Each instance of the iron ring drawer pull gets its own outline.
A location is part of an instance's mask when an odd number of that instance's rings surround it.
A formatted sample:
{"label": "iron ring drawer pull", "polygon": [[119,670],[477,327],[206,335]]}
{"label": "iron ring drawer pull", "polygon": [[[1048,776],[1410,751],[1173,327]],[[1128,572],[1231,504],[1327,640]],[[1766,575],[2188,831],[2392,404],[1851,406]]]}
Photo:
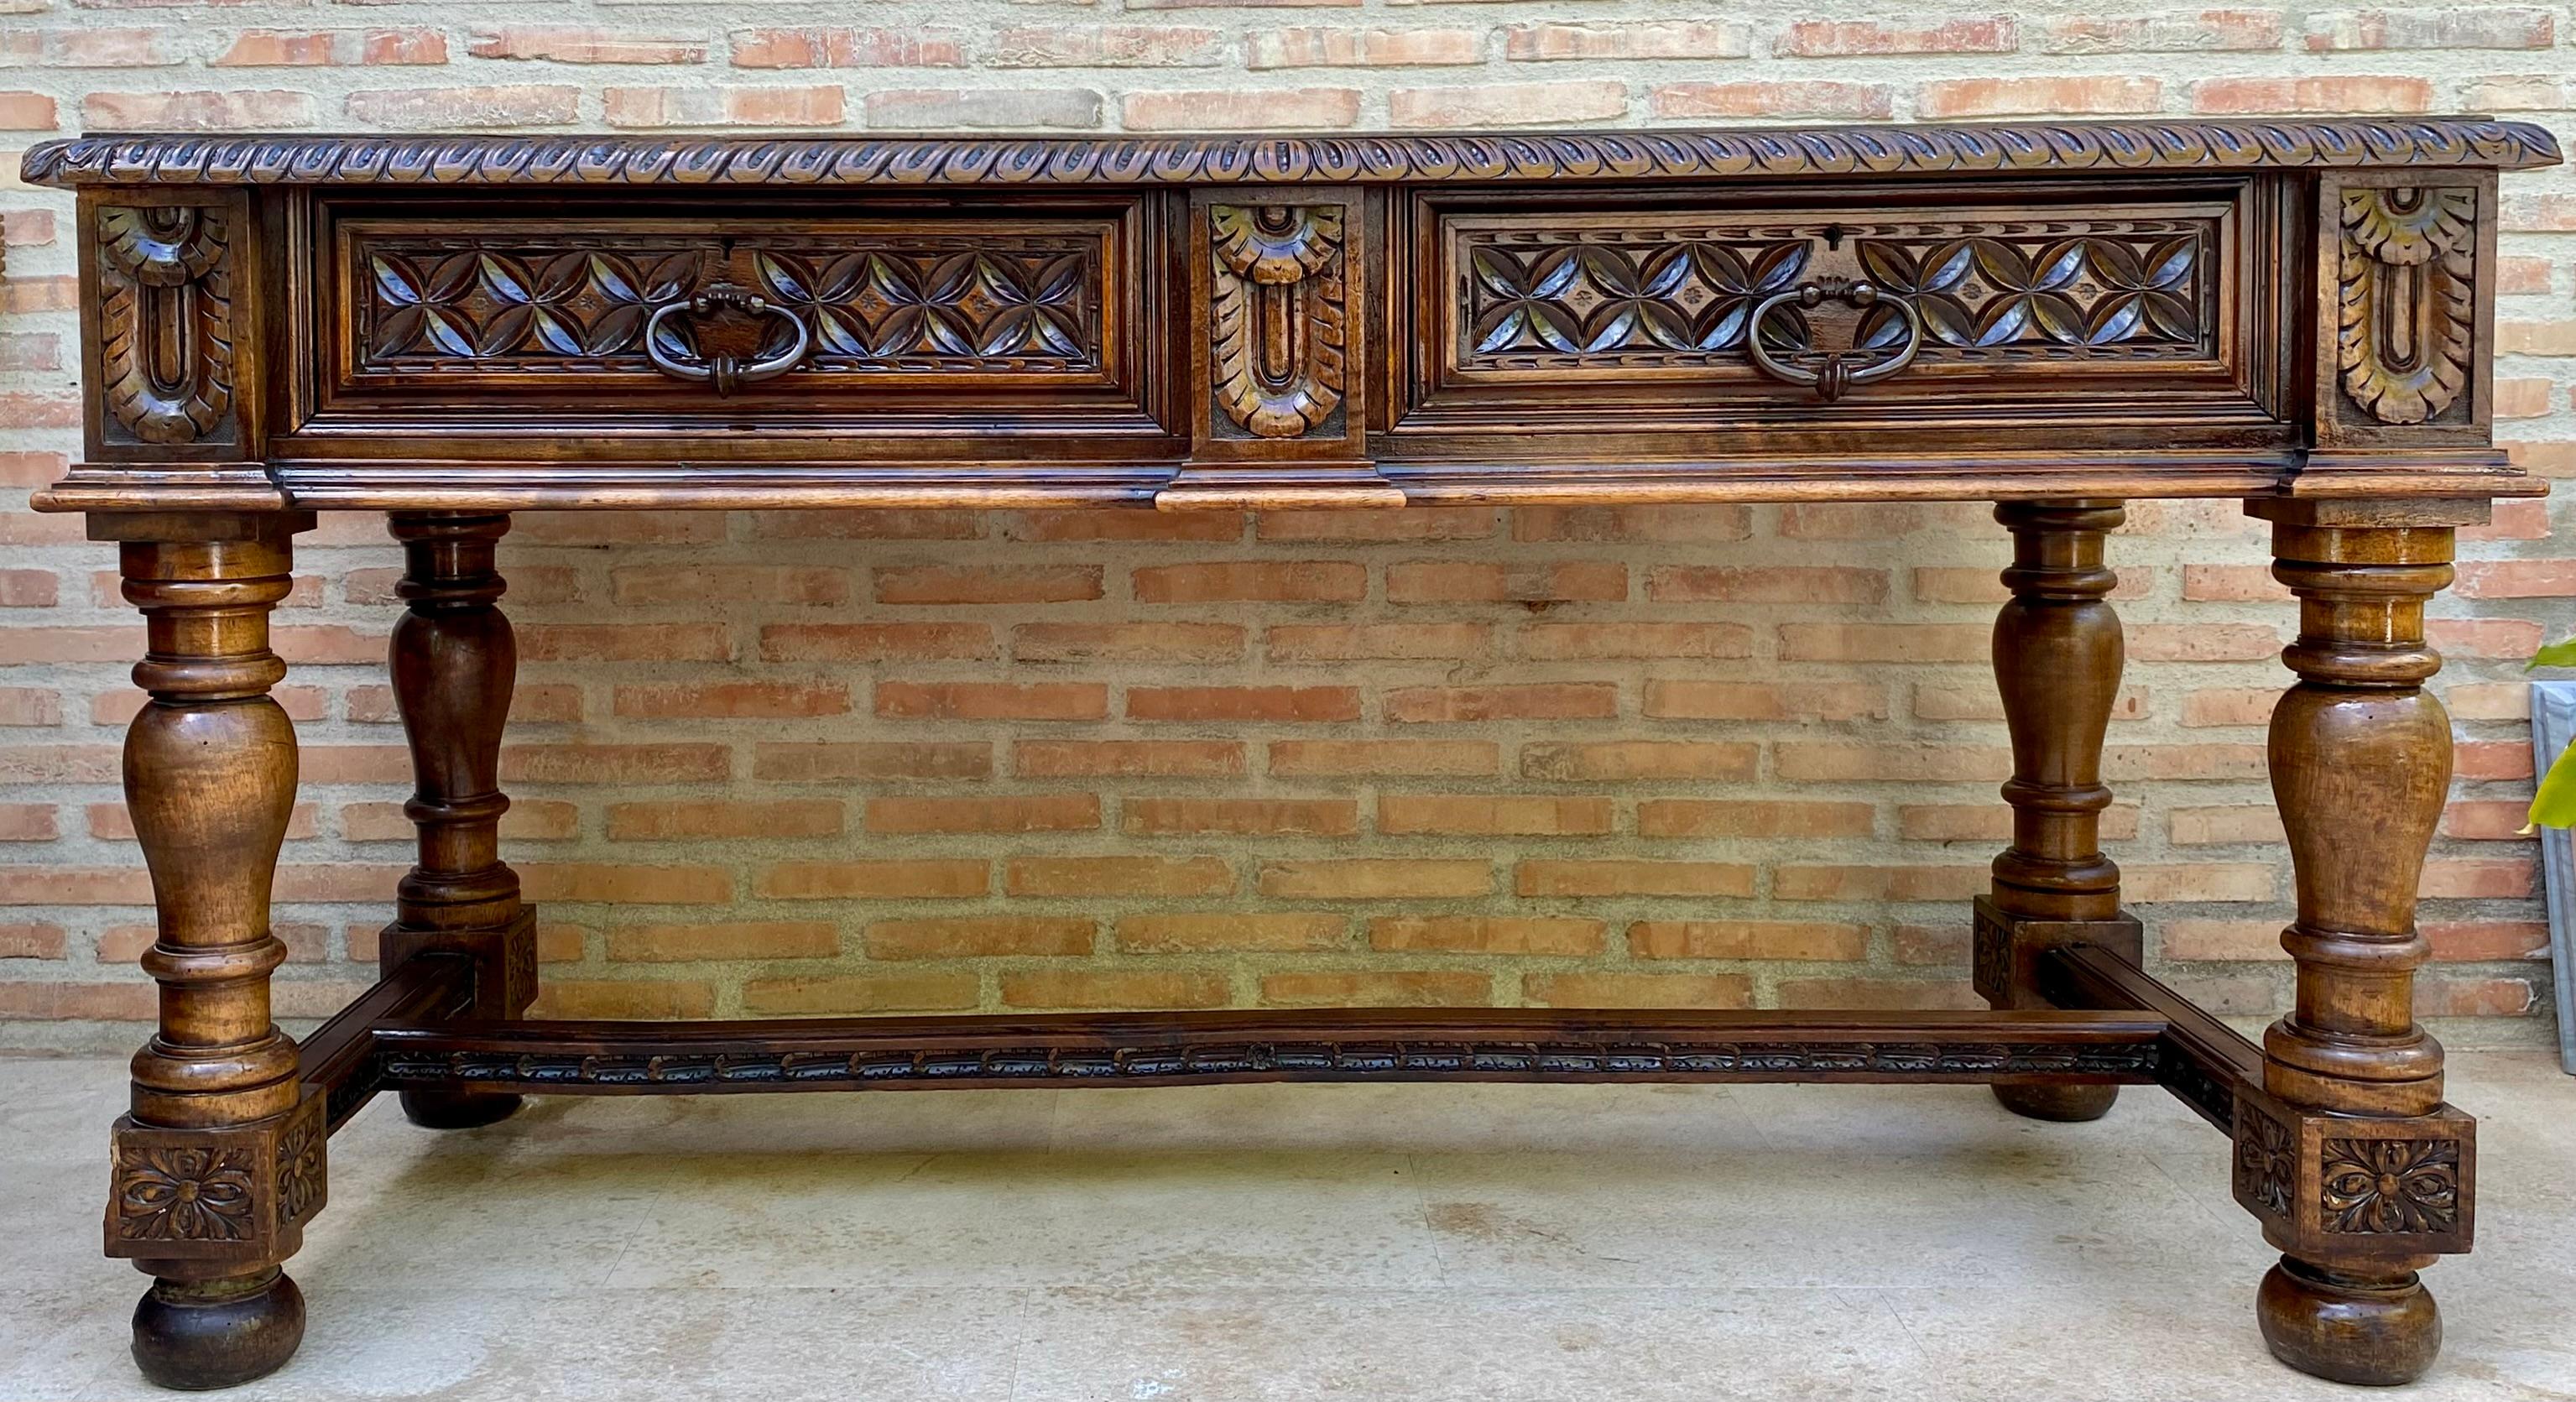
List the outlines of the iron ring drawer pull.
{"label": "iron ring drawer pull", "polygon": [[[646,356],[659,371],[683,381],[711,383],[719,396],[730,396],[739,386],[784,374],[803,360],[811,347],[811,334],[804,320],[793,311],[729,283],[717,283],[685,301],[670,302],[656,309],[644,324],[642,340]],[[664,352],[659,334],[666,319],[682,311],[697,317],[724,313],[737,316],[773,315],[786,321],[794,333],[792,343],[777,354],[745,362],[732,354],[721,354],[694,362],[673,358]]]}
{"label": "iron ring drawer pull", "polygon": [[[1757,304],[1746,323],[1746,345],[1752,360],[1762,372],[1784,383],[1813,388],[1819,399],[1831,403],[1850,389],[1892,377],[1912,363],[1922,347],[1921,318],[1908,300],[1865,280],[1806,282],[1796,288],[1769,297]],[[1905,339],[1892,355],[1879,356],[1856,349],[1829,353],[1817,370],[1778,360],[1764,344],[1763,332],[1766,320],[1776,309],[1793,303],[1810,309],[1828,300],[1837,301],[1860,312],[1881,304],[1894,308],[1905,325]]]}

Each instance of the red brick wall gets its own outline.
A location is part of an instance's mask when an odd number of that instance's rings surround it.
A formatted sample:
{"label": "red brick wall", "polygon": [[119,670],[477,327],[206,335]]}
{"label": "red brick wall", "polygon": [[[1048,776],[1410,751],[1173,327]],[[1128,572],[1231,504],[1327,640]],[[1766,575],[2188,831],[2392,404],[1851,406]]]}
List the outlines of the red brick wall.
{"label": "red brick wall", "polygon": [[[508,755],[510,853],[543,906],[550,1008],[569,1014],[767,1014],[875,1009],[1444,1003],[1961,1004],[1966,901],[2003,834],[2004,735],[1983,662],[2002,536],[1979,506],[1492,511],[1265,517],[979,513],[525,515],[503,551],[526,660]],[[85,128],[799,128],[1600,125],[1973,117],[2048,112],[2516,111],[2570,131],[2570,24],[2564,7],[2023,17],[1921,5],[1906,22],[1807,20],[1639,4],[1077,5],[970,0],[902,15],[848,5],[694,7],[513,0],[467,6],[0,1],[0,147]],[[115,792],[138,630],[78,523],[23,510],[77,443],[67,202],[11,184],[0,192],[10,262],[0,297],[0,1044],[125,1045],[148,1014],[148,891]],[[2262,775],[2262,732],[2293,612],[2264,569],[2263,535],[2225,506],[2145,503],[2115,545],[2132,667],[2112,736],[2110,832],[2162,973],[2226,1011],[2259,1016],[2284,1002],[2287,868]],[[2460,587],[2437,608],[2461,772],[2426,881],[2427,1013],[2451,1041],[2535,1041],[2547,1013],[2533,847],[2513,834],[2531,779],[2520,658],[2576,628],[2576,567],[2545,503],[2516,503],[2465,542]],[[299,591],[277,618],[307,782],[280,883],[284,1013],[316,1017],[362,984],[405,847],[405,765],[381,673],[396,555],[377,518],[337,517],[304,541]],[[2576,180],[2551,171],[2509,185],[2497,400],[2503,433],[2536,472],[2576,473]]]}

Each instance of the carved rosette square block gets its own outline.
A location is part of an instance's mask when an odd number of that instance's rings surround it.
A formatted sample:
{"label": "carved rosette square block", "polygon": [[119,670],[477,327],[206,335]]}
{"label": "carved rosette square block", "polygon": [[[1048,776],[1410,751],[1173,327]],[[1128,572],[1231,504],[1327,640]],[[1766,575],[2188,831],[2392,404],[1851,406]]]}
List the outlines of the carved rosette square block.
{"label": "carved rosette square block", "polygon": [[129,1116],[120,1117],[113,1128],[111,1193],[105,1220],[105,1253],[111,1257],[163,1262],[201,1262],[227,1270],[259,1268],[283,1260],[299,1247],[302,1227],[326,1201],[328,1130],[324,1097],[315,1091],[285,1115],[232,1127],[166,1128],[138,1124]]}
{"label": "carved rosette square block", "polygon": [[2262,1222],[2267,1238],[2285,1252],[2311,1259],[2343,1260],[2358,1256],[2404,1258],[2465,1252],[2471,1249],[2475,1120],[2447,1104],[2428,1116],[2401,1118],[2338,1116],[2291,1106],[2250,1088],[2239,1092],[2234,1114],[2232,1183],[2235,1199]]}
{"label": "carved rosette square block", "polygon": [[522,906],[515,918],[500,931],[470,929],[449,931],[409,929],[398,922],[384,927],[379,936],[380,965],[389,974],[411,958],[429,954],[469,958],[475,965],[471,1008],[478,1017],[516,1016],[535,1000],[538,989],[534,906]]}
{"label": "carved rosette square block", "polygon": [[2111,951],[2135,966],[2143,962],[2143,926],[2138,919],[2125,913],[2115,920],[2091,921],[2040,920],[2018,916],[1997,906],[1990,897],[1980,896],[1973,899],[1972,983],[1975,991],[1999,1006],[2029,1006],[2038,986],[2038,959],[2049,949],[2075,944],[2091,944]]}
{"label": "carved rosette square block", "polygon": [[239,330],[234,316],[238,211],[230,204],[133,203],[96,204],[87,210],[89,233],[85,262],[98,308],[89,379],[99,397],[91,418],[95,442],[108,446],[164,448],[239,444],[237,404]]}

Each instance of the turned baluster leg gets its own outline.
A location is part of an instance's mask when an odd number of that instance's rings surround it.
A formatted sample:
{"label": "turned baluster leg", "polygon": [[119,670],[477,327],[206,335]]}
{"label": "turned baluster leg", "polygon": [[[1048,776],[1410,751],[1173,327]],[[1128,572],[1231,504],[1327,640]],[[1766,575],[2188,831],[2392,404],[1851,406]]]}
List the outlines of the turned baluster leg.
{"label": "turned baluster leg", "polygon": [[[391,639],[391,679],[412,755],[417,791],[405,808],[418,833],[418,863],[399,885],[397,917],[379,942],[385,970],[420,955],[468,958],[476,965],[470,1015],[494,1018],[518,1016],[537,994],[532,910],[522,903],[517,874],[499,858],[498,822],[509,805],[497,782],[498,755],[516,673],[512,627],[496,605],[506,586],[495,566],[495,546],[510,526],[507,514],[418,513],[393,515],[390,531],[405,546],[408,568],[397,592],[409,604]],[[516,1094],[407,1088],[399,1096],[412,1122],[434,1128],[471,1127],[505,1118],[521,1103]]]}
{"label": "turned baluster leg", "polygon": [[105,1249],[157,1278],[133,1314],[133,1357],[149,1379],[168,1387],[210,1389],[273,1371],[293,1353],[304,1331],[304,1301],[279,1264],[299,1247],[302,1225],[323,1202],[325,1137],[321,1096],[303,1094],[296,1045],[273,1025],[268,980],[286,954],[270,927],[271,884],[298,783],[293,725],[268,693],[286,669],[268,644],[268,611],[291,590],[291,533],[311,526],[309,515],[266,516],[104,516],[92,518],[93,538],[120,540],[123,593],[147,618],[147,653],[132,675],[151,698],[130,725],[123,756],[126,798],[153,887],[158,935],[141,963],[160,986],[157,1032],[132,1061],[131,1111],[115,1124]]}
{"label": "turned baluster leg", "polygon": [[2440,665],[2424,638],[2424,604],[2452,578],[2453,526],[2484,519],[2485,503],[2281,503],[2249,508],[2275,523],[2274,573],[2300,600],[2300,634],[2283,658],[2299,679],[2277,706],[2268,739],[2271,776],[2294,862],[2297,918],[2282,937],[2297,966],[2294,1010],[2266,1030],[2263,1089],[2237,1098],[2235,1192],[2284,1254],[2258,1291],[2258,1322],[2275,1355],[2303,1371],[2344,1382],[2396,1385],[2421,1374],[2439,1349],[2439,1315],[2415,1272],[2441,1253],[2468,1250],[2475,1123],[2442,1102],[2442,1049],[2413,1021],[2412,977],[2428,951],[2413,919],[2423,860],[2447,796],[2452,742],[2444,707],[2421,687]]}
{"label": "turned baluster leg", "polygon": [[[1992,656],[2013,745],[2014,773],[2001,792],[2013,811],[2013,842],[1993,863],[1990,893],[1975,904],[1975,984],[1995,1009],[2049,1007],[2036,985],[2036,960],[2048,947],[2079,942],[2103,945],[2139,959],[2139,925],[2120,911],[2119,868],[2099,850],[2097,819],[2112,797],[2100,778],[2101,753],[2123,663],[2121,625],[2106,598],[2117,578],[2104,564],[2105,535],[2124,520],[2119,503],[2077,501],[2000,503],[1995,516],[2013,534],[2014,562],[2001,576],[2012,596],[1996,617]],[[2091,1121],[2109,1112],[2118,1091],[2116,1085],[1995,1084],[1994,1093],[2005,1106],[2028,1117],[2057,1121]]]}

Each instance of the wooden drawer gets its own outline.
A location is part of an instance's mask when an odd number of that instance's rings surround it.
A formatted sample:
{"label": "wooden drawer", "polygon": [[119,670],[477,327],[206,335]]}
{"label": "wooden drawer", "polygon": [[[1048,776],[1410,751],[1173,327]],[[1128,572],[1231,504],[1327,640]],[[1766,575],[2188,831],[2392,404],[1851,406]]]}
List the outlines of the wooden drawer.
{"label": "wooden drawer", "polygon": [[[2231,183],[2128,200],[2094,187],[2078,205],[2015,190],[2009,203],[1970,186],[1894,200],[1883,186],[1868,200],[1823,194],[1811,203],[1738,208],[1724,195],[1640,197],[1624,209],[1566,208],[1541,198],[1427,197],[1411,209],[1416,334],[1398,432],[1511,425],[1628,434],[1762,424],[1828,434],[1908,427],[1937,417],[1948,430],[1976,424],[2157,419],[2239,427],[2276,422],[2287,368],[2280,337],[2260,334],[2266,319],[2287,314],[2247,247],[2252,183]],[[1911,356],[1901,368],[1832,399],[1793,379],[1817,375],[1842,350],[1851,369]],[[1775,303],[1757,332],[1776,368],[1758,365],[1749,345],[1761,305],[1812,283],[1830,290],[1866,282],[1877,295]]]}
{"label": "wooden drawer", "polygon": [[1161,337],[1142,314],[1147,231],[1139,201],[1090,199],[1014,208],[928,207],[853,215],[750,209],[686,216],[505,211],[420,216],[395,209],[326,211],[315,306],[319,383],[307,429],[397,425],[430,413],[443,428],[539,413],[614,429],[733,422],[753,413],[778,426],[940,435],[958,427],[1159,430],[1147,401],[1147,366]]}

